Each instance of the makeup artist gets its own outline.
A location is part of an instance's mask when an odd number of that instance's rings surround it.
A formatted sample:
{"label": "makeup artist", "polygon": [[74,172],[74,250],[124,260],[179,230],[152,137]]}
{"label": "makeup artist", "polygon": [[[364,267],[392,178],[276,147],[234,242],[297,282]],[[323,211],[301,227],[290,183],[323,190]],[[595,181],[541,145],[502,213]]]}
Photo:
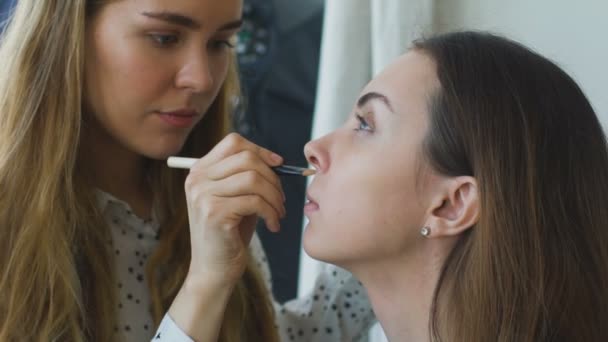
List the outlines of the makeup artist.
{"label": "makeup artist", "polygon": [[[272,168],[282,164],[282,158],[233,134],[227,136],[232,101],[238,89],[233,50],[234,37],[241,24],[241,0],[134,0],[105,1],[81,0],[19,0],[0,45],[0,202],[0,340],[131,341],[277,341],[280,335],[284,340],[321,341],[355,340],[364,334],[374,318],[362,287],[355,279],[324,274],[311,297],[272,307],[265,255],[253,229],[259,215],[273,231],[279,231],[278,220],[285,214],[283,192]],[[203,157],[188,171],[167,168],[165,162],[168,156]],[[349,307],[364,313],[357,319],[340,314],[346,297]]]}

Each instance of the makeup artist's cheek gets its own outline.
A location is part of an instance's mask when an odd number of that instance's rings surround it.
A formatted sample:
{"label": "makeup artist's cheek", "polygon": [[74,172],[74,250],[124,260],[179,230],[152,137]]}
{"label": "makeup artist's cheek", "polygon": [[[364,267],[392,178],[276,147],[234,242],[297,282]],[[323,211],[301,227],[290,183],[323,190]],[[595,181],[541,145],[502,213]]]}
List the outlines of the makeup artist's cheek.
{"label": "makeup artist's cheek", "polygon": [[136,51],[129,54],[125,54],[120,61],[120,67],[127,70],[124,70],[131,75],[134,80],[147,81],[152,81],[158,74],[162,74],[166,66],[142,54],[141,52]]}

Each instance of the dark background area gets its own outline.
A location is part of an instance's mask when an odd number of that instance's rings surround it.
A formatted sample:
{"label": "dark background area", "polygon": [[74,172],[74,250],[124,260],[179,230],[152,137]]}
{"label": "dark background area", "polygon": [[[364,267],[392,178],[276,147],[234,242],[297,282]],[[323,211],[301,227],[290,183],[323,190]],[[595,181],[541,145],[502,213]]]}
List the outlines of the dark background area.
{"label": "dark background area", "polygon": [[[15,0],[0,0],[0,22],[3,22],[6,18],[12,5]],[[0,26],[2,26],[1,23]]]}
{"label": "dark background area", "polygon": [[[243,88],[245,99],[241,112],[236,113],[237,130],[256,143],[282,155],[288,164],[303,166],[307,165],[303,152],[304,145],[310,139],[315,100],[323,17],[323,1],[245,0],[245,25],[239,36],[242,47],[238,48]],[[304,177],[286,177],[280,178],[287,198],[286,207],[287,215],[281,222],[282,231],[278,234],[269,233],[262,220],[258,225],[258,233],[265,248],[273,277],[273,291],[277,301],[282,302],[296,297],[297,293],[303,212],[306,181]]]}

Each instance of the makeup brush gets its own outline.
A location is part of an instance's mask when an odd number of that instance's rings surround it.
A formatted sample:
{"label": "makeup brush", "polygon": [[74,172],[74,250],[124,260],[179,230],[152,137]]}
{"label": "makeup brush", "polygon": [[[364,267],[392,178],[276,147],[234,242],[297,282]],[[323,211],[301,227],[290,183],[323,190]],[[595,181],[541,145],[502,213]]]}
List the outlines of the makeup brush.
{"label": "makeup brush", "polygon": [[[279,175],[287,175],[310,176],[316,174],[316,170],[302,167],[287,165],[281,165],[276,167],[272,167],[273,171]],[[172,168],[190,169],[198,159],[194,158],[178,157],[169,157],[167,160],[167,165]]]}

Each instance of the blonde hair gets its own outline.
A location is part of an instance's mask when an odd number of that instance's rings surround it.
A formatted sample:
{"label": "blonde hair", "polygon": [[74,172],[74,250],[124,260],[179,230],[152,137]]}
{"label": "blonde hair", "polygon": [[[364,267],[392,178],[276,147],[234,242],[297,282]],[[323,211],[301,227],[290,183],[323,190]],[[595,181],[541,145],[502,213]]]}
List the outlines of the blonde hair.
{"label": "blonde hair", "polygon": [[[80,170],[79,161],[82,112],[86,21],[100,1],[70,0],[63,1],[19,0],[0,43],[0,59],[4,65],[0,72],[0,188],[0,340],[31,340],[102,341],[115,340],[116,295],[113,291],[115,281],[112,256],[109,252],[110,232],[96,205],[93,186]],[[147,270],[155,321],[159,323],[185,278],[190,256],[188,225],[183,182],[186,174],[169,170],[159,162],[152,162],[151,170],[157,197],[168,199],[164,208],[170,220],[162,222],[159,246],[147,265]],[[277,341],[272,308],[265,288],[255,268],[250,264],[230,301],[222,328],[220,341]],[[229,128],[230,101],[239,92],[234,60],[229,75],[218,98],[200,125],[194,130],[184,148],[184,152],[202,156],[225,135]]]}

